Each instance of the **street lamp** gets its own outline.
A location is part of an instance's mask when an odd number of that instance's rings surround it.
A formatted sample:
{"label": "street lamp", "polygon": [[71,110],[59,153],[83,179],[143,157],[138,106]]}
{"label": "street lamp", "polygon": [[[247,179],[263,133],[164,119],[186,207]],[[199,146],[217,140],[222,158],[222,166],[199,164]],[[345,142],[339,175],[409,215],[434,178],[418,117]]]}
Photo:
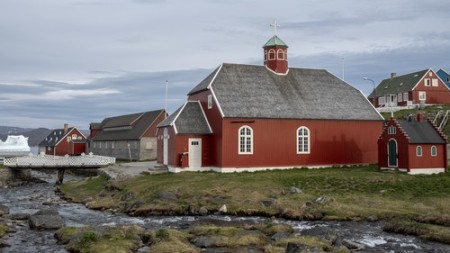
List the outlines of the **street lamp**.
{"label": "street lamp", "polygon": [[364,80],[372,82],[373,86],[373,94],[374,94],[373,99],[374,103],[373,101],[374,106],[376,106],[376,100],[377,98],[376,93],[376,89],[374,80],[371,79],[367,77],[363,77],[363,81]]}

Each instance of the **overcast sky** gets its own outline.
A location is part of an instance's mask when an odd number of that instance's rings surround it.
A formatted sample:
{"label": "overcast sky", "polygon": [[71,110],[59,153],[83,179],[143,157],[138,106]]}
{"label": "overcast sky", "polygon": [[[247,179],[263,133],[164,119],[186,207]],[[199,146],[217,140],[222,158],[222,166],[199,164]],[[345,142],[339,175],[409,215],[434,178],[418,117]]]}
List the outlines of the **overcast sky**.
{"label": "overcast sky", "polygon": [[450,1],[434,0],[425,1],[389,0],[368,1],[354,0],[320,1],[314,0],[189,0],[0,0],[0,126],[61,128],[65,122],[82,129],[89,129],[89,122],[98,122],[108,117],[164,108],[165,80],[169,82],[168,109],[170,114],[185,101],[187,92],[223,62],[261,65],[263,58],[262,46],[274,34],[270,26],[274,19],[280,24],[277,34],[288,46],[289,67],[326,69],[368,95],[373,89],[372,83],[362,79],[366,76],[378,83],[394,72],[401,75],[429,68],[450,71]]}

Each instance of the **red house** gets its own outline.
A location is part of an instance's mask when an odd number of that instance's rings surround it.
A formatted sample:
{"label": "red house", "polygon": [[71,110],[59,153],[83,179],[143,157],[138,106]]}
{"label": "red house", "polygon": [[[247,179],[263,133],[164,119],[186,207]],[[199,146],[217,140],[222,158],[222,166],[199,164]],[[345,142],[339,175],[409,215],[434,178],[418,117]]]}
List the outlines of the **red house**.
{"label": "red house", "polygon": [[403,171],[412,174],[429,174],[447,172],[448,165],[447,154],[447,142],[446,138],[430,120],[424,120],[422,114],[418,114],[417,119],[409,116],[408,120],[399,120],[393,119],[389,120],[383,130],[381,135],[378,140],[378,144],[379,168]]}
{"label": "red house", "polygon": [[437,104],[450,104],[450,89],[439,77],[433,70],[429,69],[399,76],[395,73],[391,73],[391,78],[383,80],[368,97],[368,98],[375,107],[402,106],[414,105]]}
{"label": "red house", "polygon": [[50,155],[62,156],[67,155],[79,155],[86,152],[86,147],[87,139],[77,128],[73,127],[68,128],[68,124],[64,124],[64,129],[55,129],[39,144],[39,148],[40,152],[45,152],[45,154]]}
{"label": "red house", "polygon": [[383,119],[361,92],[325,70],[321,69],[288,68],[287,51],[288,46],[277,36],[273,36],[264,46],[264,66],[260,66],[224,63],[189,92],[187,102],[164,121],[158,125],[157,154],[157,161],[168,166],[169,170],[173,172],[189,170],[213,170],[221,172],[246,171],[300,167],[319,167],[337,165],[377,163],[377,150],[376,141],[382,126]]}

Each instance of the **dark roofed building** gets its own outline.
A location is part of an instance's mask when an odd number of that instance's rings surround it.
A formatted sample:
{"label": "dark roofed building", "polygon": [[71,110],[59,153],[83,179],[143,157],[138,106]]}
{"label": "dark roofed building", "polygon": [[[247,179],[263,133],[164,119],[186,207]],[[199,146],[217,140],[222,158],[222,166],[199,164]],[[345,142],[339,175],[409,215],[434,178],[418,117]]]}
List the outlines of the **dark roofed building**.
{"label": "dark roofed building", "polygon": [[64,128],[60,129],[54,129],[44,140],[43,139],[39,145],[39,152],[42,153],[43,152],[48,155],[55,155],[59,156],[70,155],[79,155],[86,152],[87,139],[77,128],[73,127],[69,127],[68,124],[64,124]]}
{"label": "dark roofed building", "polygon": [[95,154],[114,157],[118,159],[135,160],[152,160],[156,159],[156,126],[165,119],[166,115],[164,110],[151,111],[105,118],[101,123],[91,123],[90,130],[90,151]]}
{"label": "dark roofed building", "polygon": [[275,35],[263,46],[264,54],[264,66],[223,63],[189,92],[187,102],[158,126],[158,162],[168,165],[170,171],[176,172],[187,170],[214,170],[223,172],[251,170],[277,169],[295,167],[317,167],[334,165],[375,163],[377,159],[377,148],[376,141],[382,126],[382,117],[360,91],[325,70],[319,69],[288,68],[287,45]]}
{"label": "dark roofed building", "polygon": [[417,118],[412,116],[405,120],[400,120],[392,119],[388,121],[380,136],[378,141],[379,155],[379,160],[378,162],[380,169],[387,169],[403,171],[412,174],[429,174],[447,172],[447,139],[430,120],[424,119],[422,114],[418,113]]}
{"label": "dark roofed building", "polygon": [[411,106],[423,104],[450,104],[450,90],[433,70],[429,69],[416,72],[400,76],[395,73],[390,74],[392,78],[384,79],[368,97],[368,98],[375,107],[402,106]]}

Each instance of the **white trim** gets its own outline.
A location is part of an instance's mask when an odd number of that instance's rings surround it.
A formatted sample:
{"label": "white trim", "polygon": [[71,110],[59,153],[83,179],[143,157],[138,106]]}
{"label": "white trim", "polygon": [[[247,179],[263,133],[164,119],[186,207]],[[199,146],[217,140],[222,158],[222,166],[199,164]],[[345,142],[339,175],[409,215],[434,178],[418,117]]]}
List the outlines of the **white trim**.
{"label": "white trim", "polygon": [[[387,157],[387,161],[388,167],[393,168],[397,168],[399,164],[398,163],[398,143],[395,138],[390,138],[387,143],[387,152],[388,150],[387,155],[388,153]],[[390,157],[389,148],[389,144],[392,139],[395,142],[396,146],[396,164],[395,166],[391,166],[390,163],[390,159],[389,155]]]}
{"label": "white trim", "polygon": [[[416,157],[422,157],[423,155],[423,149],[421,145],[417,145],[416,148]],[[419,150],[420,147],[420,155],[418,151]]]}
{"label": "white trim", "polygon": [[210,82],[207,87],[207,89],[211,89],[212,85],[216,78],[218,74],[221,70],[223,66],[223,63],[222,63],[217,70],[214,76]]}
{"label": "white trim", "polygon": [[[253,128],[247,125],[242,125],[238,130],[238,154],[241,155],[252,155],[254,150],[254,144],[253,146],[254,140]],[[247,134],[242,135],[245,137],[244,148],[246,150],[247,150],[247,138],[250,137],[251,142],[250,145],[250,151],[245,151],[241,151],[241,130],[244,128],[246,128],[250,129],[250,136],[247,135]]]}
{"label": "white trim", "polygon": [[[269,62],[271,60],[277,60],[277,52],[274,48],[270,48],[268,51],[268,58]],[[273,59],[272,57],[271,59],[270,54],[273,50],[274,55]]]}
{"label": "white trim", "polygon": [[205,119],[209,129],[212,134],[213,132],[213,131],[209,123],[208,118],[207,118],[202,106],[201,105],[200,101],[197,101],[197,103],[198,103],[203,115]]}
{"label": "white trim", "polygon": [[[438,151],[436,146],[434,145],[432,145],[430,149],[430,153],[432,157],[434,157],[438,156]],[[435,149],[435,153],[433,156],[433,147]]]}
{"label": "white trim", "polygon": [[288,74],[290,69],[288,68],[286,72],[287,73],[278,73],[269,68],[267,65],[265,65],[266,69],[277,75],[283,75],[283,76]]}
{"label": "white trim", "polygon": [[[296,131],[296,138],[297,138],[296,142],[297,144],[296,149],[296,153],[299,154],[310,154],[311,152],[311,144],[310,146],[311,140],[311,132],[309,128],[305,126],[300,126]],[[307,146],[307,150],[309,151],[299,151],[299,130],[301,129],[306,129],[307,131],[307,142],[308,140]],[[303,138],[305,137],[304,135]]]}
{"label": "white trim", "polygon": [[424,73],[424,74],[420,79],[410,90],[411,91],[415,90],[415,89],[423,80],[427,75],[429,72],[429,71],[433,71],[432,70],[430,67],[426,73]]}
{"label": "white trim", "polygon": [[[143,138],[144,134],[149,130],[147,129],[150,129],[159,117],[161,114],[162,113],[166,113],[164,109],[162,109],[160,113],[160,115],[159,113],[152,122],[145,130],[146,131],[143,131],[139,138],[139,139]],[[148,112],[144,112],[144,114],[146,113]]]}
{"label": "white trim", "polygon": [[[224,173],[247,172],[256,172],[260,171],[281,170],[290,170],[307,168],[310,169],[316,169],[336,167],[336,165],[318,165],[312,166],[299,165],[295,166],[290,166],[268,167],[204,167],[196,169],[184,168],[176,167],[172,166],[168,166],[168,171],[173,173],[188,172],[201,172],[212,171],[220,173]],[[362,164],[349,164],[341,166],[347,166],[360,165]]]}
{"label": "white trim", "polygon": [[174,128],[175,134],[178,134],[178,131],[175,124],[176,121],[179,116],[184,109],[188,102],[196,102],[194,101],[188,101],[190,100],[186,101],[185,102],[181,108],[178,112],[177,114],[172,121],[172,123],[168,126],[172,126]]}
{"label": "white trim", "polygon": [[422,168],[418,169],[410,169],[410,173],[409,171],[408,174],[413,175],[424,174],[428,174],[428,175],[432,174],[445,173],[445,168]]}
{"label": "white trim", "polygon": [[224,113],[219,102],[218,101],[218,100],[212,87],[211,87],[210,91],[217,106],[217,108],[218,108],[222,118],[226,117],[224,115]]}

